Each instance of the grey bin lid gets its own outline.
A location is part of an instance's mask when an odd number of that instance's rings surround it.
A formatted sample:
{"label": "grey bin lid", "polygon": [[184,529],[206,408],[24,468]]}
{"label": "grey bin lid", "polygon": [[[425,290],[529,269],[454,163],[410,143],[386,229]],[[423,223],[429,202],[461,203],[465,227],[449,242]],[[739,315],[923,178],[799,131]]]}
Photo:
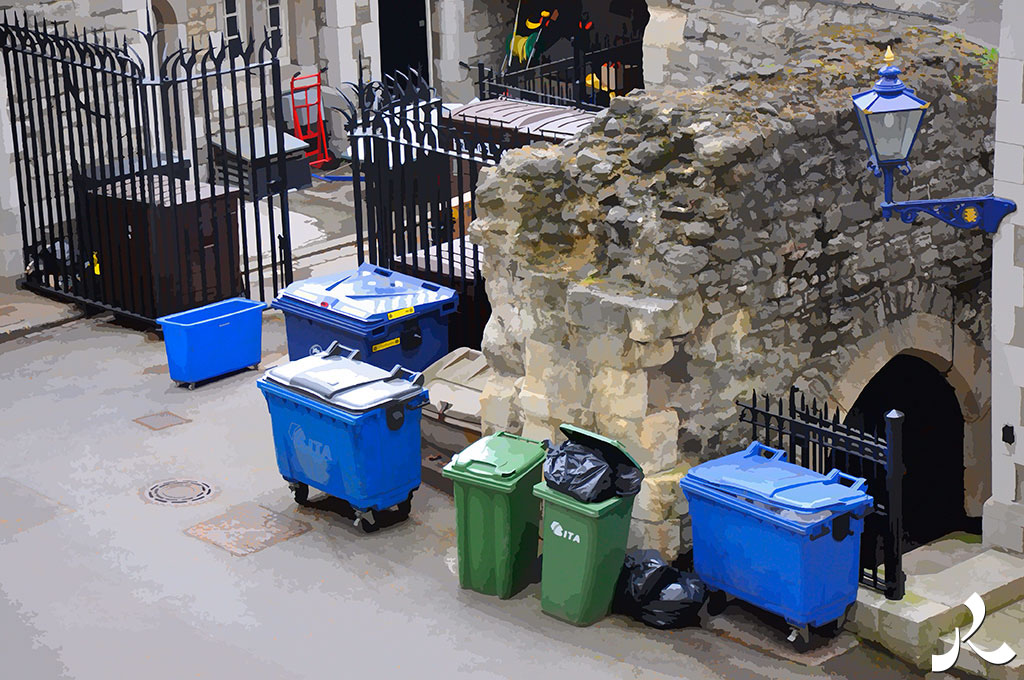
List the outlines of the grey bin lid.
{"label": "grey bin lid", "polygon": [[268,369],[265,374],[266,378],[274,382],[314,396],[349,411],[362,412],[397,401],[411,398],[423,391],[422,386],[399,376],[403,369],[397,366],[391,372],[339,355],[331,355],[327,351]]}
{"label": "grey bin lid", "polygon": [[[482,391],[491,373],[483,354],[479,351],[467,348],[460,348],[449,353],[424,370],[423,374],[426,388],[430,395],[430,403],[424,407],[424,415],[437,421],[442,418],[453,421],[458,425],[480,431],[480,399]],[[443,408],[442,403],[451,405]]]}

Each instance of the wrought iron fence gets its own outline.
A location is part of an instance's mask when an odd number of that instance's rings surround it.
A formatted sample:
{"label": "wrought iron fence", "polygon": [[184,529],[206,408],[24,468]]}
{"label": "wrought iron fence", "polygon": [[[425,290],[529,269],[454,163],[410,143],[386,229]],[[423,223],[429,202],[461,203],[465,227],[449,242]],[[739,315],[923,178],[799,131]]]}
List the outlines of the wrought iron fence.
{"label": "wrought iron fence", "polygon": [[815,399],[808,405],[805,396],[794,386],[790,391],[788,404],[754,392],[751,404],[737,403],[741,407],[740,420],[751,425],[751,437],[771,447],[787,450],[789,461],[824,474],[835,468],[845,473],[867,479],[868,493],[874,498],[874,510],[865,520],[861,546],[860,583],[885,594],[888,599],[901,600],[905,590],[905,577],[902,567],[903,538],[902,533],[902,428],[903,414],[895,410],[886,415],[886,431],[884,437],[841,422],[838,408],[830,414],[827,402],[819,407]]}
{"label": "wrought iron fence", "polygon": [[469,127],[456,125],[446,115],[441,102],[427,82],[414,71],[386,81],[348,84],[348,105],[342,112],[346,117],[351,156],[359,263],[366,261],[456,289],[460,294],[460,308],[450,326],[450,345],[478,347],[490,310],[483,284],[479,249],[466,238],[467,228],[476,215],[476,190],[481,168],[497,164],[502,152],[520,139],[502,145],[500,136],[483,122]]}
{"label": "wrought iron fence", "polygon": [[626,39],[611,40],[607,37],[602,45],[584,49],[582,39],[574,41],[572,57],[540,64],[517,71],[501,73],[478,63],[479,98],[483,100],[503,97],[579,108],[598,112],[608,105],[612,96],[621,95],[644,86],[642,67],[642,41],[637,35]]}
{"label": "wrought iron fence", "polygon": [[[278,40],[270,34],[249,38],[231,49],[227,44],[181,45],[157,56],[155,31],[143,32],[139,43],[6,13],[0,23],[0,43],[5,69],[20,209],[26,287],[150,323],[159,316],[238,295],[266,299],[291,281],[292,271],[284,137]],[[215,154],[223,164],[252,165],[251,180],[270,182],[260,192],[228,182],[228,167],[215,171]]]}

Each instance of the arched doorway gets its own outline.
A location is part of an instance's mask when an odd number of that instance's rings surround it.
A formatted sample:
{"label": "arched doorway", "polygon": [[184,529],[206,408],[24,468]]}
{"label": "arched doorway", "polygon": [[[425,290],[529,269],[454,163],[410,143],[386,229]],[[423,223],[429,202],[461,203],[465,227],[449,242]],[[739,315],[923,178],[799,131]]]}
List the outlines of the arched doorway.
{"label": "arched doorway", "polygon": [[900,354],[891,359],[866,385],[847,415],[846,422],[884,435],[884,414],[893,408],[905,413],[903,429],[903,449],[905,472],[903,480],[904,548],[909,550],[956,530],[975,530],[964,511],[964,419],[954,389],[942,374],[928,362],[915,356]]}

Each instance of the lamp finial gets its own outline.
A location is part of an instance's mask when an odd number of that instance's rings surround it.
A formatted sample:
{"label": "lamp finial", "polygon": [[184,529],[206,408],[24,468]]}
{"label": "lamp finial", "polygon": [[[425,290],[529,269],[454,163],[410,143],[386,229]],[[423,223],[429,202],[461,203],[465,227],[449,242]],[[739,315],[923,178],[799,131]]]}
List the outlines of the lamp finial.
{"label": "lamp finial", "polygon": [[891,65],[894,60],[895,60],[895,56],[892,50],[891,45],[887,47],[883,59],[886,63]]}

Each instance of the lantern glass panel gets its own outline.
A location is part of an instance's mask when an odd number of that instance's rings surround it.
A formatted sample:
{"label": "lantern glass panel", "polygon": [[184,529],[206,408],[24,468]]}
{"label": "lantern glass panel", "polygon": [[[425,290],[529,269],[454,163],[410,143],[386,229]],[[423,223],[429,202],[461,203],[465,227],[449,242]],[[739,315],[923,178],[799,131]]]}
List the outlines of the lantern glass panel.
{"label": "lantern glass panel", "polygon": [[867,116],[876,156],[880,162],[891,161],[902,161],[908,156],[923,114],[923,109],[873,113]]}

